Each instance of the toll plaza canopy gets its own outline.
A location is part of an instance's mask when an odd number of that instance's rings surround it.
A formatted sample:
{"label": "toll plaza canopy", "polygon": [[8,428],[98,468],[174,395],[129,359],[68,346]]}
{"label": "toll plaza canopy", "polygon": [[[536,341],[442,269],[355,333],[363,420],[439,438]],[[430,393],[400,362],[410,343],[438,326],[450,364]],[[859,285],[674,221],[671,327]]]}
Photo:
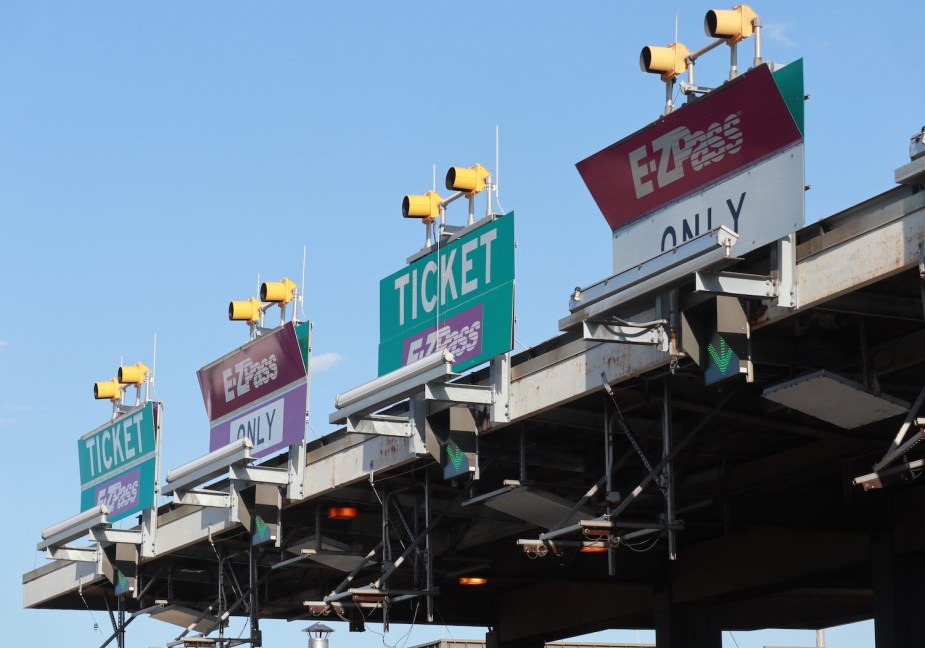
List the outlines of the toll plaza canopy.
{"label": "toll plaza canopy", "polygon": [[[57,559],[23,576],[24,605],[34,608],[142,611],[207,633],[224,611],[266,618],[344,620],[359,628],[365,619],[491,627],[489,643],[529,645],[603,628],[657,628],[659,635],[718,637],[719,629],[816,628],[871,618],[899,644],[922,623],[902,614],[923,597],[915,577],[925,565],[921,461],[915,443],[923,433],[921,404],[925,375],[923,292],[925,193],[904,185],[798,231],[789,250],[776,242],[718,263],[724,269],[685,274],[670,285],[584,320],[580,315],[613,295],[564,313],[562,335],[460,378],[432,378],[379,410],[346,415],[343,429],[255,465],[244,443],[208,484],[163,486],[175,499],[157,510],[152,547],[109,528],[102,514],[81,529],[96,539],[87,546],[44,546]],[[699,353],[687,335],[684,356],[668,336],[682,324],[638,326],[682,314],[691,330],[723,327],[723,297],[733,297],[746,316],[745,339]],[[782,307],[755,291],[793,286],[794,307]],[[734,376],[705,385],[711,362],[735,367]],[[253,512],[266,511],[273,539],[259,541]],[[120,580],[106,563],[134,576],[134,585],[117,596]],[[469,463],[455,473],[454,455]],[[125,545],[143,549],[116,556]]]}
{"label": "toll plaza canopy", "polygon": [[[97,497],[100,463],[89,463],[88,502],[81,514],[44,530],[38,547],[53,560],[23,576],[23,605],[31,608],[112,610],[117,635],[143,614],[178,625],[178,639],[215,635],[231,615],[250,616],[251,645],[260,645],[259,619],[314,619],[362,630],[366,621],[488,627],[486,646],[540,646],[549,641],[606,628],[655,628],[658,646],[719,646],[722,629],[817,628],[874,618],[878,646],[920,646],[925,565],[921,441],[925,422],[925,156],[896,171],[897,188],[802,228],[802,114],[791,106],[803,83],[790,68],[752,70],[705,102],[686,107],[594,156],[589,187],[623,164],[623,201],[640,200],[633,222],[607,218],[614,230],[614,275],[563,297],[559,336],[513,354],[513,214],[493,214],[444,236],[380,285],[384,295],[400,295],[391,324],[382,323],[379,378],[339,395],[329,419],[339,430],[306,443],[303,420],[292,414],[306,391],[305,329],[288,325],[253,342],[253,349],[279,345],[243,384],[232,379],[241,360],[231,354],[200,371],[210,417],[211,453],[171,471],[157,488],[170,502],[141,508],[136,528],[114,529],[113,520],[139,511]],[[785,117],[778,137],[759,138],[769,107],[726,113],[743,88],[756,87]],[[721,132],[724,150],[692,148],[672,175],[660,174],[658,156]],[[450,309],[425,319],[436,299],[436,269],[459,263]],[[153,444],[158,440],[156,405],[127,413]],[[129,428],[121,418],[84,438],[94,450]],[[286,385],[264,398],[248,390],[284,374]],[[700,184],[679,178],[707,167]],[[611,210],[609,186],[596,199]],[[644,243],[653,250],[631,259]]]}

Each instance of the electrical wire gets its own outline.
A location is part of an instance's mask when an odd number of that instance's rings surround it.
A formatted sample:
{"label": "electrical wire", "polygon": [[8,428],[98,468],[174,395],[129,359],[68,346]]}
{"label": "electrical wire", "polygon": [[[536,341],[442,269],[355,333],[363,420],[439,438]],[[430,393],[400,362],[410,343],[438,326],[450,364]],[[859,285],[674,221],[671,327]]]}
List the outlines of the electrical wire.
{"label": "electrical wire", "polygon": [[[621,544],[631,550],[637,553],[642,553],[652,550],[658,543],[659,538],[657,535],[650,541],[644,541],[636,543],[627,543],[621,540]],[[647,543],[649,544],[643,548],[638,548]]]}
{"label": "electrical wire", "polygon": [[97,621],[84,596],[82,590],[79,590],[79,595],[87,610],[90,614],[94,622],[94,629],[103,637],[102,632]]}

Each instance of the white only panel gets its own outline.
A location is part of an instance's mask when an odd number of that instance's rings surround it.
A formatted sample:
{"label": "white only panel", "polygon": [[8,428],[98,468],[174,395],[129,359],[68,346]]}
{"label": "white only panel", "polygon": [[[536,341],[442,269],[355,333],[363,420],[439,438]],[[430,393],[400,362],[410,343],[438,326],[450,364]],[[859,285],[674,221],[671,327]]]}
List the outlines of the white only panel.
{"label": "white only panel", "polygon": [[623,272],[697,236],[723,225],[737,233],[739,237],[733,250],[737,256],[776,241],[804,226],[804,147],[800,143],[735,175],[613,232],[613,273]]}

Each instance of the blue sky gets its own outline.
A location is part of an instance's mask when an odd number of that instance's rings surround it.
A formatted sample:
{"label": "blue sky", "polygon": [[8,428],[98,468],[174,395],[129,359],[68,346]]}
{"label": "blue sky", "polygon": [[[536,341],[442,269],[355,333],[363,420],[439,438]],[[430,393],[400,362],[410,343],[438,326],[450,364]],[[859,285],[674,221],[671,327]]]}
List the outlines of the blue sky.
{"label": "blue sky", "polygon": [[[162,468],[176,467],[208,450],[208,426],[194,371],[246,341],[246,327],[226,320],[227,302],[256,294],[257,279],[301,278],[303,246],[307,247],[305,316],[315,323],[311,436],[326,433],[335,395],[375,377],[378,334],[378,280],[397,270],[424,241],[423,226],[400,218],[401,197],[430,189],[433,164],[440,179],[450,165],[494,165],[496,124],[501,128],[500,201],[517,215],[517,340],[527,347],[555,335],[571,289],[603,278],[611,272],[610,232],[573,164],[659,117],[664,93],[661,82],[637,68],[640,47],[673,41],[677,11],[680,38],[692,51],[706,43],[701,21],[710,4],[606,1],[461,4],[417,2],[88,2],[7,0],[0,5],[0,271],[0,432],[8,442],[1,483],[13,529],[4,534],[0,606],[6,611],[8,640],[90,646],[102,643],[90,613],[21,610],[21,574],[46,562],[34,549],[41,529],[80,510],[76,439],[107,420],[108,405],[91,399],[91,382],[111,378],[120,360],[151,363],[157,335],[157,394],[166,409]],[[893,186],[893,169],[907,161],[907,139],[924,124],[921,82],[911,74],[921,55],[919,41],[892,28],[871,30],[869,4],[780,0],[754,6],[764,21],[763,57],[785,64],[803,56],[806,76],[806,140],[807,222],[823,218]],[[727,645],[813,644],[812,632],[725,635]],[[176,634],[174,628],[145,621],[131,627],[130,645],[162,645]],[[698,82],[712,86],[724,81],[727,59],[721,48],[698,63]],[[830,644],[848,648],[873,645],[870,623],[829,634]],[[265,625],[269,645],[302,645],[301,624]],[[484,629],[415,628],[409,641],[482,636]],[[878,4],[889,25],[920,13],[917,3],[895,1]],[[375,645],[379,638],[338,630],[331,646]],[[464,219],[462,204],[448,212],[451,224]],[[741,48],[740,66],[752,58],[750,41]],[[399,642],[405,631],[393,628],[387,643]],[[106,633],[106,614],[94,613]]]}

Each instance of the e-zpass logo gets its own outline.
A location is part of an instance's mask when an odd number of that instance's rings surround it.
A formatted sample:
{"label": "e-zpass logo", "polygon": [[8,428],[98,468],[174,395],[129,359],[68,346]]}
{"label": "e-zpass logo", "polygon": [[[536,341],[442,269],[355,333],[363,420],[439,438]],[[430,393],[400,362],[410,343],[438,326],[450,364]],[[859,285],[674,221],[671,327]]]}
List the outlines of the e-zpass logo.
{"label": "e-zpass logo", "polygon": [[481,321],[477,320],[462,326],[458,331],[452,325],[452,321],[413,340],[407,345],[408,351],[404,364],[409,364],[443,348],[447,349],[453,355],[456,362],[462,361],[481,349]]}
{"label": "e-zpass logo", "polygon": [[719,162],[727,155],[738,153],[742,149],[743,137],[738,114],[732,112],[721,123],[713,122],[706,129],[693,132],[685,126],[681,126],[632,151],[628,154],[636,197],[641,198],[684,177],[686,164],[694,171],[699,171],[713,163]]}
{"label": "e-zpass logo", "polygon": [[118,480],[105,485],[97,491],[97,504],[105,504],[111,512],[115,513],[134,505],[138,503],[139,480],[135,479],[124,483]]}
{"label": "e-zpass logo", "polygon": [[258,388],[276,379],[278,375],[278,370],[275,353],[257,362],[248,357],[235,364],[233,369],[225,369],[222,373],[226,403],[249,392],[251,388]]}

